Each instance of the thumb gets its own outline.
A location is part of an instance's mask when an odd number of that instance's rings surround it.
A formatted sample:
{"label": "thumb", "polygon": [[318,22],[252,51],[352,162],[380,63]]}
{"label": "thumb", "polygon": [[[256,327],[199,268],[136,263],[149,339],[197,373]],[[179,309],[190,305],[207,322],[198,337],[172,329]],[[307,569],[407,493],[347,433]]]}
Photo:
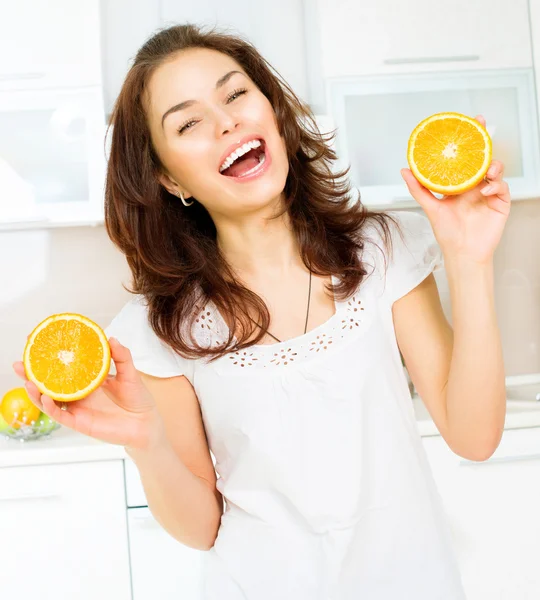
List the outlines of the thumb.
{"label": "thumb", "polygon": [[439,201],[429,190],[420,184],[420,183],[409,169],[403,168],[405,169],[401,169],[401,174],[406,184],[411,195],[426,212],[438,205]]}
{"label": "thumb", "polygon": [[111,337],[109,340],[109,345],[111,350],[111,354],[116,370],[116,379],[119,381],[132,382],[137,379],[137,372],[135,368],[130,350],[124,346],[115,338]]}

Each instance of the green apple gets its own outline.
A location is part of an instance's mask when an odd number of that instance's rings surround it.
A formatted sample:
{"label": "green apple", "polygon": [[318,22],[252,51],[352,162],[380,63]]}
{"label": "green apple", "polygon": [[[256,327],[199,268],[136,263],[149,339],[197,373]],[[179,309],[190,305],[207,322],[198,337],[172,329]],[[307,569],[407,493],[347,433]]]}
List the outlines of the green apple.
{"label": "green apple", "polygon": [[12,429],[8,423],[5,420],[1,414],[0,415],[0,434],[5,434],[11,431]]}

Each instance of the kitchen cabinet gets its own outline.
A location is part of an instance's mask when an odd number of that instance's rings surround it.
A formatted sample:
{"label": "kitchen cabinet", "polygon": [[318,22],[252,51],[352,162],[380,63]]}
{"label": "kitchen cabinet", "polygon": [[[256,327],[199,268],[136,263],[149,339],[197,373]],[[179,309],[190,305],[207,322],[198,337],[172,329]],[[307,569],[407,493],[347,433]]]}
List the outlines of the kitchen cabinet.
{"label": "kitchen cabinet", "polygon": [[17,0],[4,9],[0,21],[0,191],[0,228],[23,227],[28,223],[40,225],[74,223],[94,223],[102,221],[106,162],[104,149],[105,121],[102,81],[100,34],[100,0],[47,0]]}
{"label": "kitchen cabinet", "polygon": [[0,219],[0,223],[35,218],[58,220],[97,220],[103,217],[103,195],[106,164],[104,146],[105,125],[102,92],[100,86],[76,89],[0,91]]}
{"label": "kitchen cabinet", "polygon": [[499,448],[488,461],[477,463],[462,459],[451,452],[441,437],[425,437],[423,441],[448,518],[468,600],[537,600],[540,589],[540,570],[537,565],[540,558],[540,427],[505,431]]}
{"label": "kitchen cabinet", "polygon": [[532,55],[528,0],[458,0],[448,3],[419,0],[404,2],[397,0],[378,0],[374,2],[359,2],[355,0],[317,0],[316,6],[321,48],[320,59],[324,76],[333,77],[414,72],[431,72],[532,67]]}
{"label": "kitchen cabinet", "polygon": [[[150,512],[138,472],[132,460],[118,447],[100,443],[62,428],[49,439],[23,444],[10,442],[0,447],[0,585],[2,598],[20,598],[96,600],[201,600],[204,552],[185,547],[163,530]],[[490,460],[480,463],[463,460],[451,451],[433,426],[423,428],[422,440],[448,519],[468,600],[537,600],[540,587],[538,563],[540,556],[540,429],[538,411],[529,410],[523,419],[530,424],[521,429],[507,429],[498,450]],[[428,425],[426,416],[419,415],[419,424]]]}
{"label": "kitchen cabinet", "polygon": [[40,0],[19,0],[3,5],[0,23],[0,90],[25,89],[37,89],[94,85],[101,85],[100,21],[99,0],[48,0],[44,2]]}
{"label": "kitchen cabinet", "polygon": [[409,136],[418,123],[431,114],[442,112],[459,112],[473,116],[480,114],[484,115],[493,145],[493,157],[505,163],[505,177],[512,191],[513,198],[532,198],[540,196],[540,154],[535,81],[532,69],[513,70],[505,69],[480,71],[393,74],[387,76],[328,79],[328,110],[337,125],[336,144],[340,167],[350,166],[350,177],[355,187],[359,187],[364,204],[378,206],[410,201],[410,194],[400,175],[400,169],[407,165],[406,153]]}
{"label": "kitchen cabinet", "polygon": [[168,534],[155,519],[149,509],[137,468],[130,459],[125,459],[126,493],[128,511],[129,545],[131,561],[133,600],[153,600],[158,597],[162,600],[200,600],[202,593],[202,566],[203,552],[185,546]]}
{"label": "kitchen cabinet", "polygon": [[202,552],[185,546],[168,534],[154,518],[148,507],[128,508],[129,539],[132,575],[133,600],[153,600],[157,597],[161,600],[200,600],[202,592]]}
{"label": "kitchen cabinet", "polygon": [[131,600],[130,574],[122,460],[66,464],[9,467],[0,469],[0,586],[2,598],[53,600],[65,599],[90,600]]}

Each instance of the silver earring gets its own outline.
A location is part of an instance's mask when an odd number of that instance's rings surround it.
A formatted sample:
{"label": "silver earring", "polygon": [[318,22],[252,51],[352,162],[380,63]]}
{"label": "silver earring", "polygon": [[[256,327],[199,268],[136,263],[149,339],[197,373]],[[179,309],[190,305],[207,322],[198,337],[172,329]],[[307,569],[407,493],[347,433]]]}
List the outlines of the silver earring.
{"label": "silver earring", "polygon": [[189,202],[186,201],[181,191],[177,191],[176,194],[181,200],[182,204],[186,207],[188,207],[192,205],[193,203],[193,201]]}

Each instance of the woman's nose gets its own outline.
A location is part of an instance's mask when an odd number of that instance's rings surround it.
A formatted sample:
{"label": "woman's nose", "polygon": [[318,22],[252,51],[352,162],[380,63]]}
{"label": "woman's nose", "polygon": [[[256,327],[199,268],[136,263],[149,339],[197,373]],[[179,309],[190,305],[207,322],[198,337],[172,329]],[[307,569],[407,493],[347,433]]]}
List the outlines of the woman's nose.
{"label": "woman's nose", "polygon": [[234,131],[239,125],[239,118],[231,112],[222,109],[217,112],[216,117],[216,134],[218,138],[225,134]]}

